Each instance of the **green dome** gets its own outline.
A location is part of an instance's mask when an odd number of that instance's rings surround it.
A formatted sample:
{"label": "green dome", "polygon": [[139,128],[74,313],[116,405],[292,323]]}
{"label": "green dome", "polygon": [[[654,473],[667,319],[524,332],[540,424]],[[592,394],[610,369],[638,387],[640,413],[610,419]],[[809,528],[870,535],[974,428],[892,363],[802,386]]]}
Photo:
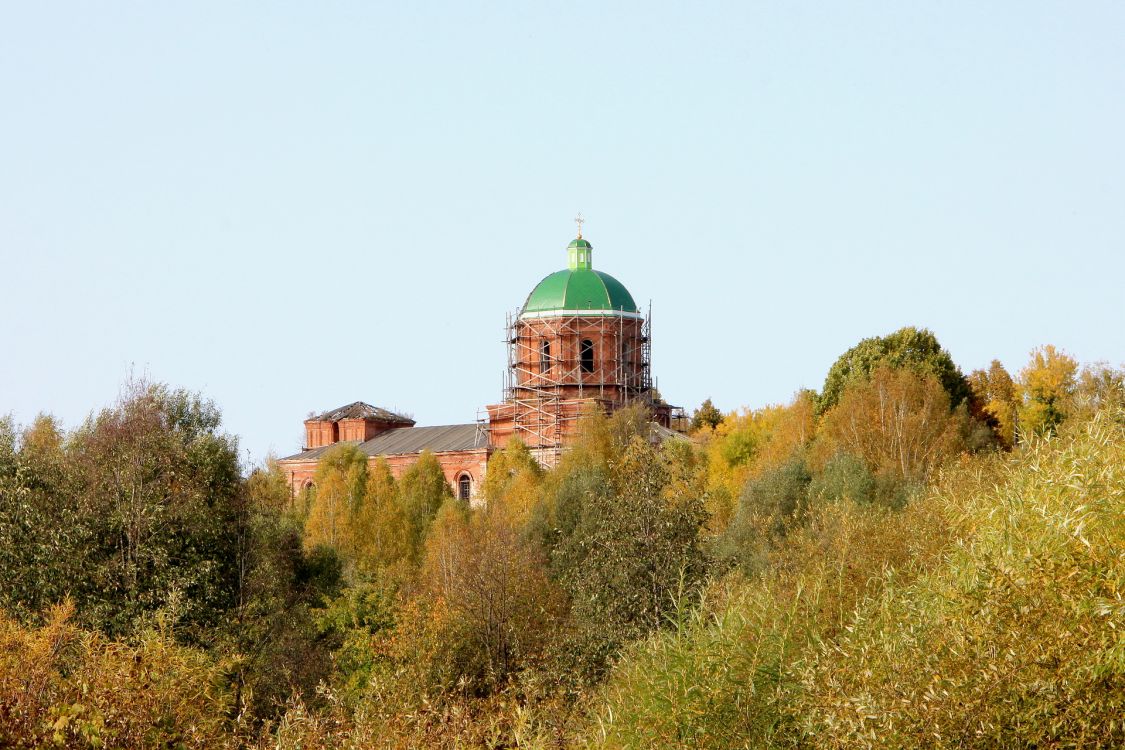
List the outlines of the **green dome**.
{"label": "green dome", "polygon": [[568,245],[569,268],[551,274],[538,283],[528,297],[521,311],[521,317],[546,317],[557,314],[614,314],[632,317],[640,314],[631,295],[624,285],[609,274],[591,269],[592,244],[580,237]]}

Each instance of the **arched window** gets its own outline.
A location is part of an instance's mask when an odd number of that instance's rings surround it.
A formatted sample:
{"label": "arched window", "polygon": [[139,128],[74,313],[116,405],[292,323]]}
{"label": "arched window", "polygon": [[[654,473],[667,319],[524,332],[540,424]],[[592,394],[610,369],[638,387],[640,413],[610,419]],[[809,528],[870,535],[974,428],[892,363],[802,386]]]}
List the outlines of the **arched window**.
{"label": "arched window", "polygon": [[542,341],[540,348],[540,373],[543,374],[549,372],[551,365],[551,352],[550,343],[547,341]]}
{"label": "arched window", "polygon": [[594,345],[592,341],[588,339],[581,340],[580,351],[580,363],[582,371],[588,373],[594,372]]}
{"label": "arched window", "polygon": [[458,479],[458,497],[460,500],[467,501],[470,499],[472,483],[472,477],[467,473],[462,473]]}

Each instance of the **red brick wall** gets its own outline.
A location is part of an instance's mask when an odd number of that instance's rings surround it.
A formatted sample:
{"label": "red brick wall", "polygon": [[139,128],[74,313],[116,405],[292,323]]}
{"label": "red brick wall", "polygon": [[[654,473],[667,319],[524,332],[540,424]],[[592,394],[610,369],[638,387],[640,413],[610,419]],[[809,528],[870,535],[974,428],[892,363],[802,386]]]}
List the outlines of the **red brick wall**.
{"label": "red brick wall", "polygon": [[391,423],[373,419],[345,419],[335,422],[310,420],[305,422],[306,432],[306,449],[320,447],[334,444],[340,441],[366,441],[388,430],[403,427],[402,423]]}
{"label": "red brick wall", "polygon": [[315,448],[334,444],[340,439],[337,424],[332,422],[324,421],[315,421],[311,420],[305,422],[306,434],[306,448]]}
{"label": "red brick wall", "polygon": [[[615,384],[622,381],[639,387],[643,375],[642,336],[643,321],[634,319],[575,318],[555,319],[531,319],[519,322],[516,327],[516,386],[538,386],[560,384],[565,398],[604,397],[614,399],[618,396]],[[594,372],[584,372],[581,367],[581,343],[588,339],[594,346]],[[546,372],[541,367],[541,345],[545,342],[551,346],[551,365]]]}

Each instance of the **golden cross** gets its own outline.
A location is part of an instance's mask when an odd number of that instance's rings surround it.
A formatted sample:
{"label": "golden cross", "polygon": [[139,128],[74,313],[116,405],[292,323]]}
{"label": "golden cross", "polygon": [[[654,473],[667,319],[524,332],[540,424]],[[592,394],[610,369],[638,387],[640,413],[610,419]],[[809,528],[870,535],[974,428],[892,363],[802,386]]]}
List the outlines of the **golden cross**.
{"label": "golden cross", "polygon": [[577,236],[580,240],[582,237],[582,226],[585,222],[585,220],[582,216],[581,212],[579,212],[574,220],[578,228],[578,232]]}

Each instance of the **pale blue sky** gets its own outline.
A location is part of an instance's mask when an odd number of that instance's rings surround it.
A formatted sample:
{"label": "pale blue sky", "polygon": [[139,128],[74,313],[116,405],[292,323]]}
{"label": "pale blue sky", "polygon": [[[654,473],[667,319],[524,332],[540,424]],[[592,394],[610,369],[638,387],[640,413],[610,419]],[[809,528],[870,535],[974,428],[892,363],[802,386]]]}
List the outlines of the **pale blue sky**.
{"label": "pale blue sky", "polygon": [[0,409],[25,422],[46,409],[70,426],[114,398],[129,368],[212,397],[254,458],[298,449],[304,415],[358,399],[413,413],[422,425],[472,421],[479,407],[500,398],[504,318],[543,276],[563,266],[576,211],[585,213],[596,268],[611,272],[654,311],[654,369],[667,399],[691,408],[710,395],[722,409],[786,401],[799,386],[818,388],[831,361],[856,341],[910,324],[932,328],[966,372],[999,357],[1014,373],[1036,344],[1055,343],[1083,361],[1125,361],[1125,260],[1125,4],[1119,2],[581,3],[63,3],[0,3],[0,281],[7,317],[0,356]]}

